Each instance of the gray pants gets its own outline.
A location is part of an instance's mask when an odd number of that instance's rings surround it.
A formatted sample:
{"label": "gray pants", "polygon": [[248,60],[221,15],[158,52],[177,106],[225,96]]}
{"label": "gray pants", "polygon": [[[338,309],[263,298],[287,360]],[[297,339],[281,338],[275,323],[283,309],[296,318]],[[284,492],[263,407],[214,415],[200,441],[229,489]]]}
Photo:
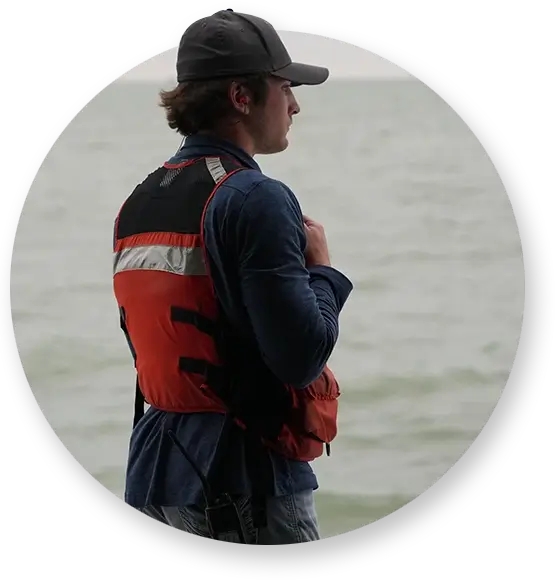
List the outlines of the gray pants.
{"label": "gray pants", "polygon": [[[248,497],[243,497],[238,500],[239,510],[245,524],[248,544],[262,544],[266,545],[289,544],[313,541],[319,539],[319,534],[316,510],[312,489],[295,494],[270,498],[267,501],[267,526],[258,529],[254,526]],[[204,511],[201,507],[194,506],[180,507],[167,507],[149,506],[140,510],[155,519],[168,525],[198,536],[210,537]],[[230,533],[225,535],[221,535],[218,540],[235,543],[240,543],[239,535],[235,533]]]}

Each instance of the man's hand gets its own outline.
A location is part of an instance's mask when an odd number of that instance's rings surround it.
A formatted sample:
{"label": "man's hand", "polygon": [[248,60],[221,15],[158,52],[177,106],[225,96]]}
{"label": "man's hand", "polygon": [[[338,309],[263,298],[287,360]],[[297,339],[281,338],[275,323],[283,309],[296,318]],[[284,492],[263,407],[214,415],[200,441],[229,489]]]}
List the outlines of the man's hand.
{"label": "man's hand", "polygon": [[331,266],[327,242],[323,226],[317,222],[314,221],[307,216],[303,215],[304,226],[307,239],[307,246],[305,251],[306,267],[320,265]]}

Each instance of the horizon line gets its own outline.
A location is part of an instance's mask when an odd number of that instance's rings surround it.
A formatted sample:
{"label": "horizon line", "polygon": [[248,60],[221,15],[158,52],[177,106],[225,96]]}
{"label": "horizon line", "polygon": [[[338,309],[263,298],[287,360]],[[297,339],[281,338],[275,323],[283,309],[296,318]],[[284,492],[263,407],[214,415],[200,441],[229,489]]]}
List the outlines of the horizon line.
{"label": "horizon line", "polygon": [[[355,81],[391,81],[398,82],[417,81],[419,80],[410,75],[354,75],[352,76],[341,76],[329,77],[323,85],[336,82]],[[135,78],[124,75],[112,81],[113,83],[134,84],[144,84],[167,83],[177,84],[177,82],[174,78],[168,77],[163,77],[143,78],[137,77]]]}

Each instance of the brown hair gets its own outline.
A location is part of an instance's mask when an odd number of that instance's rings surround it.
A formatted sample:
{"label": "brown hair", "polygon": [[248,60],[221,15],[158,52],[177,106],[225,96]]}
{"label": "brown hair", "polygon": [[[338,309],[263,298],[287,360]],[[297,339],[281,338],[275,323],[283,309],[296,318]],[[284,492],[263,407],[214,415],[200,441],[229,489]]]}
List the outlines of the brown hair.
{"label": "brown hair", "polygon": [[170,128],[185,136],[197,133],[204,130],[213,130],[224,120],[231,117],[236,112],[228,95],[230,84],[235,81],[248,90],[255,105],[263,104],[266,100],[268,89],[267,74],[233,78],[183,82],[177,85],[173,90],[159,92],[160,100],[159,105],[165,109],[167,122]]}

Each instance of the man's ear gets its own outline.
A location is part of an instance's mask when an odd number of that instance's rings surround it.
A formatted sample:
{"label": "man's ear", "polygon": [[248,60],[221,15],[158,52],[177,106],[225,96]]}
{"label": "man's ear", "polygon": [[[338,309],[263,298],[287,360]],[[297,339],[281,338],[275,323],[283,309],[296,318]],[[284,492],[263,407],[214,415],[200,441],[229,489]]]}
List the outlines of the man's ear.
{"label": "man's ear", "polygon": [[245,88],[238,83],[234,81],[230,86],[229,91],[229,97],[235,109],[239,112],[245,114],[249,113],[249,109],[251,102],[251,98]]}

